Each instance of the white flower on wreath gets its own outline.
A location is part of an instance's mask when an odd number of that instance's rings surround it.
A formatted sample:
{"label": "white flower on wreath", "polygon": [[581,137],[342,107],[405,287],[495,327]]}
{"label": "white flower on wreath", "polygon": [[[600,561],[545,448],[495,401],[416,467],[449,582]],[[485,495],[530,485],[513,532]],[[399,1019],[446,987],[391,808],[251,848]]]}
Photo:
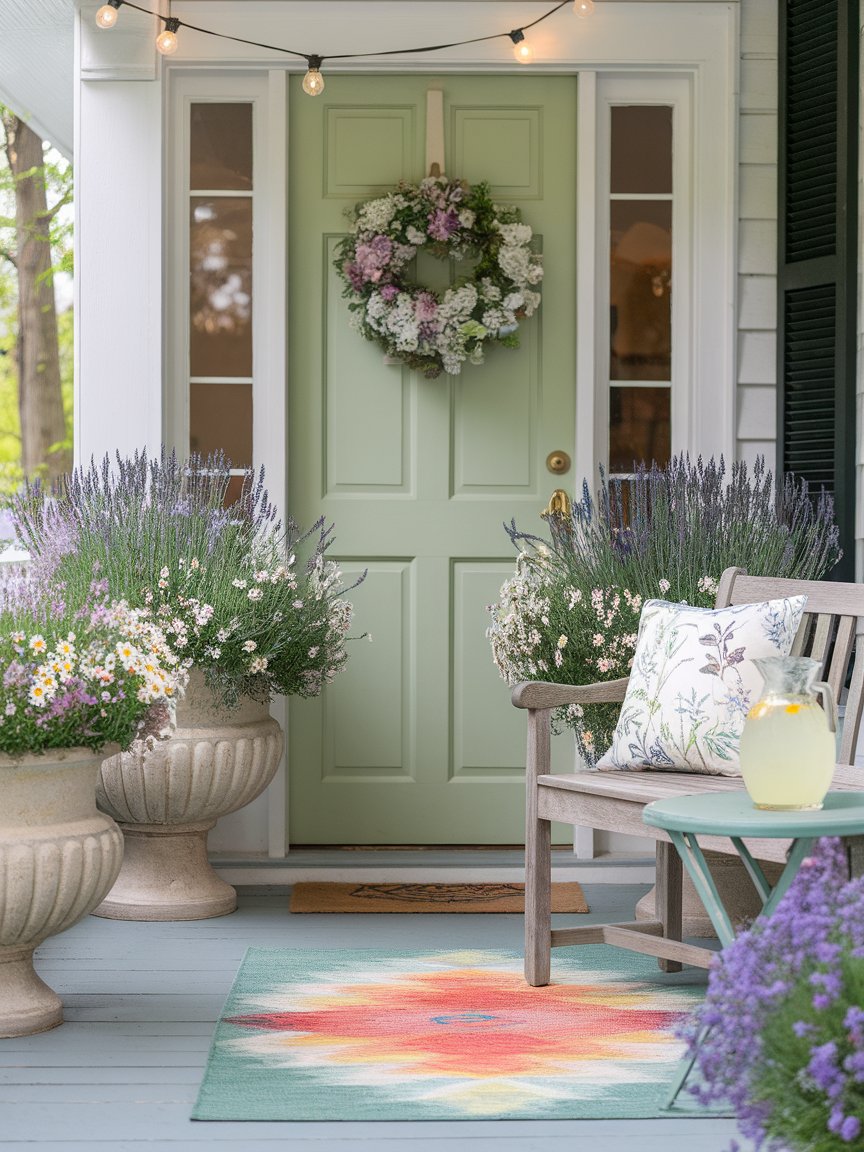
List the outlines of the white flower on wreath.
{"label": "white flower on wreath", "polygon": [[[474,186],[444,177],[428,177],[418,185],[400,184],[396,192],[356,206],[350,235],[339,245],[336,267],[344,283],[352,327],[384,347],[387,353],[434,378],[442,370],[457,375],[463,363],[482,363],[486,347],[495,340],[514,347],[520,320],[535,311],[541,297],[526,286],[539,284],[543,274],[539,256],[530,250],[532,231],[515,208],[492,204],[486,185]],[[435,255],[459,260],[471,255],[480,275],[463,277],[455,286],[439,293],[407,278],[406,270],[420,248],[429,247]]]}

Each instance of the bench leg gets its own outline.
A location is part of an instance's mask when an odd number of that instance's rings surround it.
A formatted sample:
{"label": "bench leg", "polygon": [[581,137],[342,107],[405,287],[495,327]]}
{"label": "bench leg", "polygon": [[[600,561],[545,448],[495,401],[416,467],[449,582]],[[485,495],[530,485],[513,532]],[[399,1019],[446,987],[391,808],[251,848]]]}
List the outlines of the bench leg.
{"label": "bench leg", "polygon": [[[683,875],[682,862],[674,846],[670,843],[658,840],[656,846],[656,918],[662,922],[664,938],[680,941],[682,937],[682,905]],[[658,962],[660,969],[665,972],[680,972],[683,966],[680,962],[661,958]]]}
{"label": "bench leg", "polygon": [[551,823],[546,820],[536,819],[529,821],[526,840],[525,899],[525,978],[531,986],[541,986],[549,983],[551,963]]}
{"label": "bench leg", "polygon": [[525,873],[525,978],[530,986],[548,985],[550,978],[551,924],[551,822],[538,816],[539,799],[537,777],[550,771],[550,744],[551,712],[547,709],[529,709],[526,772]]}

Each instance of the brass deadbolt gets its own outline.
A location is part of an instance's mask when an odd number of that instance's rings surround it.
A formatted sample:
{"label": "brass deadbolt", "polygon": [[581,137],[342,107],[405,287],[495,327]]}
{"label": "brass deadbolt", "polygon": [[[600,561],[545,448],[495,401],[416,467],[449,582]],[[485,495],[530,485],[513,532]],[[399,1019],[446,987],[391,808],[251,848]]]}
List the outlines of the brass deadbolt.
{"label": "brass deadbolt", "polygon": [[568,493],[562,489],[556,489],[552,494],[549,503],[545,509],[541,514],[542,518],[547,519],[554,517],[560,517],[565,521],[569,521],[572,514],[572,504]]}
{"label": "brass deadbolt", "polygon": [[546,459],[546,464],[547,468],[551,473],[560,475],[569,472],[571,465],[571,459],[568,453],[562,450],[555,450],[548,455]]}

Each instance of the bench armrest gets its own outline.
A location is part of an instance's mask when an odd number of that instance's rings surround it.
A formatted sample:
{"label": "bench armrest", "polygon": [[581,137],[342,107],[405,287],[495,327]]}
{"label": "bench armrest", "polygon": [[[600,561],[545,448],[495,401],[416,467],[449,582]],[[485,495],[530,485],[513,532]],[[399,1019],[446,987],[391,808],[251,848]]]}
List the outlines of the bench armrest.
{"label": "bench armrest", "polygon": [[511,692],[511,702],[516,708],[531,709],[550,709],[573,704],[585,705],[590,704],[623,702],[629,681],[627,677],[615,680],[584,685],[570,685],[547,682],[523,682],[516,685]]}

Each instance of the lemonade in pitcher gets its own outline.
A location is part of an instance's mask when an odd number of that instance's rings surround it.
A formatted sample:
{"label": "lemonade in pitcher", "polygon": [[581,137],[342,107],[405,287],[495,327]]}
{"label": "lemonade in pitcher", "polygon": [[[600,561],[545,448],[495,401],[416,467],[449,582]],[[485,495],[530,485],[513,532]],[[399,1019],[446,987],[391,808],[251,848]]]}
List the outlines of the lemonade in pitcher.
{"label": "lemonade in pitcher", "polygon": [[[762,697],[747,714],[740,742],[740,764],[745,786],[757,808],[780,810],[819,809],[831,784],[836,760],[835,701],[829,685],[814,681],[820,667],[817,661],[802,657],[784,657],[753,660],[766,681]],[[817,693],[823,696],[824,708],[820,706]]]}

